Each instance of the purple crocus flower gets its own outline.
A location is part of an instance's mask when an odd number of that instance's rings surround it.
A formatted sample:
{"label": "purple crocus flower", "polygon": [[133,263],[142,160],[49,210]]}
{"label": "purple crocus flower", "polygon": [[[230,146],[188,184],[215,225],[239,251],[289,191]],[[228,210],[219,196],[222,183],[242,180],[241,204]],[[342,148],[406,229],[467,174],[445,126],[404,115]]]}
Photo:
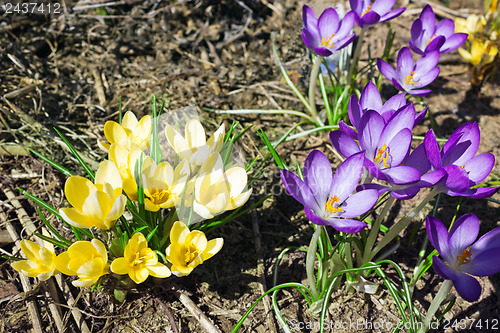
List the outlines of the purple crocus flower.
{"label": "purple crocus flower", "polygon": [[308,219],[312,222],[319,225],[329,225],[339,231],[349,233],[356,233],[365,227],[365,223],[352,218],[363,214],[370,210],[378,200],[378,192],[374,190],[364,190],[352,194],[359,182],[362,174],[364,157],[362,153],[354,155],[344,161],[338,168],[336,172],[332,177],[332,169],[328,159],[321,151],[313,150],[306,159],[303,171],[304,181],[288,170],[280,170],[282,180],[287,191],[298,201],[305,206],[305,212]]}
{"label": "purple crocus flower", "polygon": [[[351,124],[356,128],[358,128],[360,119],[366,111],[371,110],[378,112],[384,119],[387,123],[397,110],[399,110],[404,107],[410,107],[410,103],[406,103],[405,93],[397,94],[393,96],[384,103],[382,103],[382,99],[376,86],[373,82],[369,81],[363,90],[359,98],[354,94],[350,97],[348,112]],[[425,116],[428,108],[427,107],[417,115],[416,114],[414,125],[418,124]]]}
{"label": "purple crocus flower", "polygon": [[326,8],[318,19],[312,9],[305,4],[303,7],[303,20],[304,26],[302,30],[302,38],[306,46],[316,53],[317,55],[325,57],[329,56],[334,52],[343,48],[353,41],[355,34],[350,34],[354,25],[354,14],[351,10],[340,21],[337,11],[333,8]]}
{"label": "purple crocus flower", "polygon": [[424,142],[426,154],[431,166],[431,170],[444,169],[447,175],[435,186],[442,192],[452,196],[465,196],[475,198],[481,198],[489,196],[496,192],[500,188],[494,187],[469,188],[482,182],[489,174],[493,168],[495,161],[494,155],[490,153],[485,153],[475,156],[478,150],[480,139],[480,131],[477,123],[473,122],[469,122],[456,129],[440,151],[435,135],[432,129],[425,135]]}
{"label": "purple crocus flower", "polygon": [[415,118],[415,109],[408,107],[396,112],[387,123],[382,116],[375,111],[366,111],[360,120],[358,131],[359,145],[352,136],[341,130],[330,132],[330,140],[337,151],[344,156],[348,157],[361,151],[365,151],[365,166],[372,176],[396,185],[403,185],[417,182],[421,176],[418,170],[412,167],[400,165],[406,158],[409,152],[412,138],[412,130]]}
{"label": "purple crocus flower", "polygon": [[411,39],[409,42],[410,49],[419,54],[423,54],[438,49],[441,54],[455,50],[465,42],[468,36],[466,33],[454,33],[455,29],[453,20],[449,19],[442,19],[436,26],[436,18],[431,6],[427,4],[422,11],[420,17],[413,22],[411,29]]}
{"label": "purple crocus flower", "polygon": [[436,79],[439,74],[440,70],[437,66],[440,54],[439,50],[430,51],[414,63],[410,49],[404,46],[399,52],[397,58],[397,69],[395,70],[386,62],[380,58],[377,59],[377,66],[379,70],[387,79],[391,81],[398,90],[403,91],[416,96],[428,95],[431,91],[431,89],[421,89],[428,85]]}
{"label": "purple crocus flower", "polygon": [[372,5],[372,0],[350,0],[350,5],[353,12],[355,12],[355,20],[357,25],[364,29],[379,22],[384,22],[394,18],[400,15],[406,8],[401,8],[390,11],[395,4],[396,0],[375,0]]}
{"label": "purple crocus flower", "polygon": [[433,257],[433,267],[437,274],[444,278],[452,281],[457,292],[467,301],[472,302],[479,299],[481,292],[481,287],[479,283],[473,276],[479,277],[491,275],[500,272],[500,228],[495,228],[484,235],[475,242],[479,232],[479,221],[476,215],[472,214],[466,214],[457,219],[451,228],[449,232],[442,222],[434,217],[428,216],[426,220],[426,227],[428,236],[431,243],[442,257],[446,260],[446,265],[439,257]]}

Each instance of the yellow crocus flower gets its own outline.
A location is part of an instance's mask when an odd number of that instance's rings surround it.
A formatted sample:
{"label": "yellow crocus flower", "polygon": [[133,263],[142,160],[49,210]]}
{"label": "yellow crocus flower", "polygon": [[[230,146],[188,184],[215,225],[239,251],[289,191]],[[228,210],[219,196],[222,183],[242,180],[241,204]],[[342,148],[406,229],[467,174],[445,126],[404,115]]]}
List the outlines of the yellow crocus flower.
{"label": "yellow crocus flower", "polygon": [[208,141],[206,140],[205,131],[199,120],[193,119],[186,123],[185,128],[185,138],[179,132],[169,125],[166,126],[165,131],[166,136],[169,143],[177,154],[183,159],[189,162],[190,166],[191,174],[196,173],[205,160],[208,158],[211,153],[220,151],[223,145],[223,141],[225,134],[225,128],[223,123]]}
{"label": "yellow crocus flower", "polygon": [[109,268],[107,251],[105,245],[100,241],[96,239],[92,239],[91,241],[78,241],[72,244],[67,250],[56,257],[55,262],[57,269],[66,275],[72,276],[77,275],[79,279],[71,283],[76,287],[87,287],[96,283],[99,278],[109,272]]}
{"label": "yellow crocus flower", "polygon": [[190,171],[189,164],[185,161],[181,161],[174,170],[172,166],[167,162],[162,162],[157,165],[149,156],[145,158],[142,170],[142,185],[144,189],[145,199],[145,208],[150,211],[156,212],[161,208],[171,208],[181,200]]}
{"label": "yellow crocus flower", "polygon": [[474,66],[476,66],[480,64],[484,65],[493,62],[498,52],[498,48],[490,41],[483,42],[478,40],[473,40],[471,47],[470,52],[464,49],[460,48],[458,50],[460,54],[463,58],[469,62]]}
{"label": "yellow crocus flower", "polygon": [[149,148],[149,142],[152,129],[152,117],[149,115],[143,116],[139,122],[133,112],[127,111],[123,117],[121,125],[114,121],[106,121],[104,128],[104,134],[109,143],[110,144],[98,140],[99,147],[106,152],[108,152],[111,144],[117,143],[128,148],[132,143],[137,145],[142,150]]}
{"label": "yellow crocus flower", "polygon": [[106,160],[102,162],[95,176],[95,184],[83,177],[75,176],[68,178],[65,185],[65,194],[68,201],[74,208],[62,208],[58,211],[64,220],[75,227],[84,228],[96,227],[103,230],[107,230],[114,226],[118,218],[123,214],[126,202],[126,198],[122,193],[122,183],[119,171],[111,161]]}
{"label": "yellow crocus flower", "polygon": [[204,233],[198,230],[195,230],[190,232],[188,227],[183,222],[177,221],[173,225],[170,231],[170,241],[171,243],[166,250],[166,257],[169,262],[172,263],[171,270],[173,274],[179,277],[189,275],[195,267],[207,260],[220,251],[223,245],[223,238],[218,238],[208,241]]}
{"label": "yellow crocus flower", "polygon": [[470,14],[467,19],[461,18],[456,18],[454,22],[455,22],[455,32],[465,33],[469,34],[469,39],[474,37],[475,35],[483,33],[486,24],[486,20],[484,16],[479,16],[474,14]]}
{"label": "yellow crocus flower", "polygon": [[252,190],[250,189],[244,192],[247,185],[247,176],[244,168],[236,166],[224,171],[223,162],[219,153],[215,152],[204,162],[200,169],[198,176],[192,180],[188,189],[194,193],[193,209],[198,215],[205,219],[210,219],[219,214],[227,210],[233,210],[243,205],[250,197]]}
{"label": "yellow crocus flower", "polygon": [[121,176],[123,189],[131,201],[137,201],[138,197],[137,192],[138,188],[135,176],[141,173],[137,169],[146,156],[142,150],[137,145],[133,144],[128,148],[119,144],[114,143],[110,146],[108,158],[115,164]]}
{"label": "yellow crocus flower", "polygon": [[113,273],[122,275],[127,274],[137,284],[144,282],[148,277],[149,275],[160,278],[165,278],[170,276],[171,274],[170,270],[164,265],[158,262],[157,254],[153,250],[149,248],[145,236],[141,233],[135,233],[129,241],[124,250],[124,256],[113,260],[111,267]]}
{"label": "yellow crocus flower", "polygon": [[21,250],[27,258],[27,260],[15,261],[11,265],[14,269],[29,277],[38,277],[39,281],[44,281],[48,279],[52,276],[57,274],[60,272],[56,269],[55,260],[56,256],[52,244],[48,243],[46,247],[40,247],[37,243],[24,239],[20,241]]}

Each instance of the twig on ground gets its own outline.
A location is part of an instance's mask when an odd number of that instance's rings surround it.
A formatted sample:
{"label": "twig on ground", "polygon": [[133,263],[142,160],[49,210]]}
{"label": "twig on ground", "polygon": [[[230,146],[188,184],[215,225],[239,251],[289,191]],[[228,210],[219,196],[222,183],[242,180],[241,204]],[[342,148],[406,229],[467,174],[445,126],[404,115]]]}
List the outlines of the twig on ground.
{"label": "twig on ground", "polygon": [[212,322],[201,310],[187,295],[176,289],[172,291],[177,298],[190,312],[199,322],[205,330],[209,333],[222,333]]}

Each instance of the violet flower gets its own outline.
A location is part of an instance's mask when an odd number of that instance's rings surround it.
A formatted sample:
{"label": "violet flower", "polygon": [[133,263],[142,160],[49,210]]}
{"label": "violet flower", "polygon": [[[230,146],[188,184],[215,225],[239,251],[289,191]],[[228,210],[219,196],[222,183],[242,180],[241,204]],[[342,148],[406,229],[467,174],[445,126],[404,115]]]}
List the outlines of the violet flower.
{"label": "violet flower", "polygon": [[422,11],[419,18],[414,21],[411,28],[411,39],[409,42],[410,49],[419,54],[423,54],[438,49],[441,54],[455,50],[465,42],[468,36],[466,33],[454,33],[455,27],[453,20],[447,18],[442,20],[436,25],[436,18],[431,6],[427,4]]}
{"label": "violet flower", "polygon": [[365,227],[365,223],[352,218],[363,214],[370,210],[378,199],[378,192],[374,190],[365,190],[352,194],[359,182],[363,171],[363,153],[356,154],[345,160],[338,168],[332,177],[332,168],[328,159],[323,153],[317,150],[313,150],[306,159],[303,171],[304,181],[288,170],[280,170],[282,180],[287,191],[298,201],[305,206],[304,210],[308,219],[312,222],[319,225],[329,225],[339,231],[349,233],[356,233]]}
{"label": "violet flower", "polygon": [[[406,103],[405,93],[397,94],[393,96],[384,103],[382,103],[382,99],[376,85],[372,82],[370,80],[364,88],[358,100],[357,95],[353,94],[350,99],[348,109],[349,118],[352,125],[356,128],[358,128],[360,119],[366,111],[371,110],[375,111],[383,117],[385,122],[389,121],[396,111],[404,107],[408,107],[410,103]],[[428,107],[427,107],[417,115],[416,114],[414,125],[418,124],[425,117]]]}
{"label": "violet flower", "polygon": [[415,111],[413,107],[408,107],[396,112],[388,122],[385,122],[382,116],[375,111],[366,111],[360,120],[358,131],[359,144],[347,133],[341,130],[330,132],[330,140],[337,151],[344,156],[348,157],[361,151],[365,151],[365,166],[371,175],[379,179],[384,180],[391,184],[400,185],[408,184],[417,182],[421,176],[418,170],[412,167],[400,165],[406,158],[409,152],[412,138],[412,130],[415,118]]}
{"label": "violet flower", "polygon": [[483,198],[491,195],[499,189],[498,187],[490,187],[470,188],[482,182],[489,174],[493,168],[495,161],[494,155],[490,153],[485,153],[475,156],[478,150],[480,139],[480,131],[477,123],[473,122],[469,122],[461,126],[452,133],[440,152],[436,138],[432,129],[425,135],[424,144],[427,157],[431,165],[431,170],[436,170],[442,168],[446,171],[446,175],[443,180],[436,184],[436,188],[442,192],[452,196],[465,196],[473,198]]}
{"label": "violet flower", "polygon": [[479,232],[479,221],[476,215],[472,214],[466,214],[457,219],[451,228],[449,232],[442,222],[434,217],[428,216],[426,220],[426,227],[428,236],[431,243],[442,257],[446,260],[446,265],[439,257],[433,257],[433,267],[437,274],[444,278],[452,281],[456,290],[461,297],[470,302],[478,300],[481,293],[481,287],[479,283],[473,276],[479,277],[491,275],[500,272],[500,228],[495,228],[484,235],[475,242]]}
{"label": "violet flower", "polygon": [[303,22],[304,26],[302,30],[302,38],[306,46],[316,53],[317,55],[325,57],[329,56],[334,52],[343,48],[354,40],[355,34],[350,34],[354,25],[354,13],[350,10],[340,21],[337,11],[333,8],[326,8],[318,19],[312,8],[304,4],[303,9]]}
{"label": "violet flower", "polygon": [[379,22],[384,22],[394,18],[400,15],[406,8],[401,8],[390,11],[395,4],[396,0],[375,0],[372,5],[372,0],[350,0],[350,5],[352,10],[355,14],[355,20],[357,25],[364,29]]}
{"label": "violet flower", "polygon": [[397,69],[395,70],[386,62],[380,58],[377,59],[377,66],[379,70],[387,79],[391,81],[398,90],[403,91],[416,96],[422,96],[430,93],[431,89],[421,89],[428,85],[436,79],[439,74],[440,70],[437,66],[439,59],[440,53],[438,50],[430,51],[414,63],[410,49],[404,46],[399,52],[397,58]]}

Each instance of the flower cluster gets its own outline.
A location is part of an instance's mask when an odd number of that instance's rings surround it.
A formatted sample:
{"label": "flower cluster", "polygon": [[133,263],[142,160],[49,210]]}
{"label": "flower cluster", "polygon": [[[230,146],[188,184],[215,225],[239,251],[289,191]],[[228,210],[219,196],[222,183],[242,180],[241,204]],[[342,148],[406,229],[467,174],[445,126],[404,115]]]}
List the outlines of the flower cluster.
{"label": "flower cluster", "polygon": [[[212,219],[226,211],[239,208],[246,202],[251,194],[251,189],[247,189],[247,175],[245,169],[236,165],[234,160],[226,161],[222,158],[230,155],[230,150],[224,142],[225,129],[223,124],[208,141],[205,137],[205,131],[198,119],[191,119],[185,126],[185,136],[181,135],[172,125],[166,125],[164,134],[176,157],[173,165],[146,153],[159,143],[153,142],[154,118],[145,115],[139,122],[133,113],[126,112],[121,124],[109,120],[104,127],[104,134],[109,143],[99,141],[98,146],[108,153],[108,159],[101,163],[92,180],[79,176],[70,176],[65,183],[65,195],[71,207],[58,209],[59,217],[73,229],[79,240],[74,242],[58,237],[61,241],[53,239],[53,243],[65,249],[57,256],[52,245],[44,247],[27,240],[21,241],[21,250],[28,259],[14,262],[12,267],[26,275],[44,280],[60,272],[67,275],[79,277],[72,283],[79,287],[94,286],[104,276],[111,272],[117,275],[126,275],[137,284],[144,282],[150,276],[161,278],[189,275],[193,269],[219,252],[223,244],[223,239],[219,238],[208,241],[203,229],[203,220]],[[81,240],[82,235],[87,236],[90,240]]]}

